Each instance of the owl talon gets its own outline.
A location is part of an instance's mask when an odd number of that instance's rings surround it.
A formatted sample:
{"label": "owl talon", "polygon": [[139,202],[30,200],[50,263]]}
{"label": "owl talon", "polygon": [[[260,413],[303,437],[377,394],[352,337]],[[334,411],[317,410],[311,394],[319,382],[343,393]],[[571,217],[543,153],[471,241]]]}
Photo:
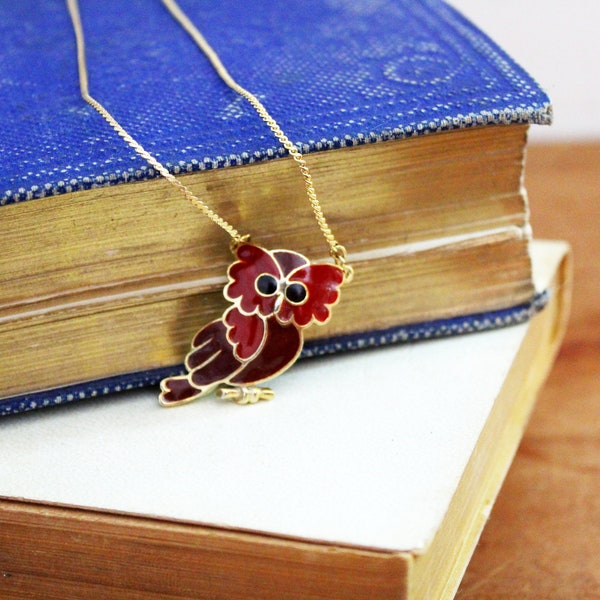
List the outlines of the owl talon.
{"label": "owl talon", "polygon": [[270,388],[262,388],[254,386],[250,387],[242,387],[221,387],[217,389],[216,394],[219,399],[232,400],[239,405],[255,404],[261,400],[269,400],[273,398],[275,394]]}

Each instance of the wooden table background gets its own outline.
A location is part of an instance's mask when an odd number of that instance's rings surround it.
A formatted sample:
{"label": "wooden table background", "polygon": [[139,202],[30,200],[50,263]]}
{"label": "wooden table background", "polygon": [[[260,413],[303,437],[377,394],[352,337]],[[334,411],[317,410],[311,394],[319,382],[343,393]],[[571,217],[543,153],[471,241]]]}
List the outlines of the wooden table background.
{"label": "wooden table background", "polygon": [[573,247],[575,267],[572,313],[565,340],[553,370],[541,394],[521,445],[457,595],[457,600],[527,599],[564,600],[600,599],[600,225],[600,143],[575,145],[533,146],[528,151],[525,184],[529,194],[535,238],[566,239]]}

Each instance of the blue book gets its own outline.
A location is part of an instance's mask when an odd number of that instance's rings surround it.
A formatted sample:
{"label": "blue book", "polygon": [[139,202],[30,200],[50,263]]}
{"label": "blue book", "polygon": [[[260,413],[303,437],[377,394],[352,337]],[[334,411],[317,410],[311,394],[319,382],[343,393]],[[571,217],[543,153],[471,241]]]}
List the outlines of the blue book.
{"label": "blue book", "polygon": [[[307,158],[330,223],[357,267],[357,278],[347,289],[330,326],[312,329],[303,353],[312,355],[491,328],[525,320],[546,301],[531,285],[527,205],[520,186],[527,125],[552,121],[550,101],[534,80],[496,45],[454,9],[440,1],[262,3],[227,0],[216,4],[186,0],[180,5],[204,33],[234,78],[258,96]],[[178,369],[194,331],[223,311],[222,288],[230,258],[227,237],[192,208],[80,98],[74,36],[64,1],[22,1],[4,9],[0,22],[2,91],[0,185],[0,282],[0,403],[3,414],[149,384]],[[317,259],[327,255],[293,162],[248,103],[224,85],[197,47],[158,1],[94,2],[81,0],[91,92],[155,156],[243,232],[265,247],[289,247]]]}

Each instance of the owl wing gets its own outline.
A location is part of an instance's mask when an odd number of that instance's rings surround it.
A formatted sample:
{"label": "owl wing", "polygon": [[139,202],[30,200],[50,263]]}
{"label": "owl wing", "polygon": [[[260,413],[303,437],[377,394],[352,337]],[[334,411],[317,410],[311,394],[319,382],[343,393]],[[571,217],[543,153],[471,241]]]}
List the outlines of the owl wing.
{"label": "owl wing", "polygon": [[189,372],[189,380],[194,386],[201,387],[212,386],[228,380],[243,364],[234,354],[233,347],[227,338],[227,328],[222,320],[216,320],[201,329],[194,338],[192,351],[186,356],[185,365]]}
{"label": "owl wing", "polygon": [[241,361],[246,361],[250,360],[259,353],[264,343],[266,336],[266,331],[265,320],[258,314],[245,315],[235,306],[228,309],[224,315],[223,320],[227,328],[227,339],[233,348],[234,355]]}
{"label": "owl wing", "polygon": [[164,378],[161,382],[161,393],[158,399],[163,406],[176,406],[187,403],[210,392],[219,384],[225,382],[242,368],[243,363],[235,357],[232,346],[227,339],[227,329],[222,320],[218,320],[210,323],[201,329],[194,338],[192,344],[192,349],[186,357],[185,364],[188,371],[187,375]]}

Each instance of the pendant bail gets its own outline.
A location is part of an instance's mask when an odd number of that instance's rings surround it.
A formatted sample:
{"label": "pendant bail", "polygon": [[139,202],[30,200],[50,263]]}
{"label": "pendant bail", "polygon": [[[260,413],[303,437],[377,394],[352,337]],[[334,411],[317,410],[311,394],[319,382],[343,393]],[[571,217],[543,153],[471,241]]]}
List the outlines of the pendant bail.
{"label": "pendant bail", "polygon": [[338,243],[331,245],[330,254],[334,261],[336,265],[340,267],[344,274],[344,283],[349,283],[353,280],[354,271],[353,267],[347,263],[347,251],[345,247]]}
{"label": "pendant bail", "polygon": [[236,255],[237,250],[241,245],[245,243],[249,243],[251,239],[251,234],[245,234],[243,235],[239,235],[233,238],[230,242],[230,249],[233,254]]}

